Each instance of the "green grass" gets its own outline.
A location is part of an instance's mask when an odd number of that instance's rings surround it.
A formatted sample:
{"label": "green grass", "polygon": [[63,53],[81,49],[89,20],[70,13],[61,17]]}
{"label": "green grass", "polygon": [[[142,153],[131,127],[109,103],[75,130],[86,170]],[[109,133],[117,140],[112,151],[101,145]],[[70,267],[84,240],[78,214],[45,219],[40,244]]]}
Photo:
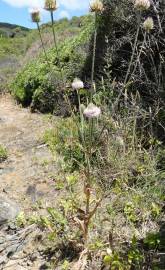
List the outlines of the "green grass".
{"label": "green grass", "polygon": [[7,156],[7,151],[1,144],[0,146],[0,162],[1,162],[7,159],[8,155]]}

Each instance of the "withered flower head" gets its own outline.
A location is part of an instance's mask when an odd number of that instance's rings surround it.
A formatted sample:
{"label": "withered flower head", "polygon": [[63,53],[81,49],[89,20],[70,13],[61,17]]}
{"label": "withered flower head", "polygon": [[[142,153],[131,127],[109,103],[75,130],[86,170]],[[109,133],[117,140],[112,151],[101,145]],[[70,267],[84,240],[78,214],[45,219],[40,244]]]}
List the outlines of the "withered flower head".
{"label": "withered flower head", "polygon": [[40,14],[40,10],[38,8],[34,8],[30,10],[30,11],[32,22],[37,23],[39,23],[41,20]]}
{"label": "withered flower head", "polygon": [[150,4],[151,5],[149,0],[135,0],[134,7],[139,10],[144,11],[142,10],[146,10],[150,8]]}
{"label": "withered flower head", "polygon": [[57,10],[58,6],[57,5],[57,1],[55,0],[45,0],[45,2],[44,9],[48,11],[53,11]]}
{"label": "withered flower head", "polygon": [[153,17],[149,17],[144,21],[143,26],[145,30],[145,31],[149,33],[154,27],[154,22],[152,18]]}
{"label": "withered flower head", "polygon": [[97,13],[102,12],[104,7],[103,4],[100,0],[93,0],[95,1],[91,1],[90,4],[90,12],[96,12]]}

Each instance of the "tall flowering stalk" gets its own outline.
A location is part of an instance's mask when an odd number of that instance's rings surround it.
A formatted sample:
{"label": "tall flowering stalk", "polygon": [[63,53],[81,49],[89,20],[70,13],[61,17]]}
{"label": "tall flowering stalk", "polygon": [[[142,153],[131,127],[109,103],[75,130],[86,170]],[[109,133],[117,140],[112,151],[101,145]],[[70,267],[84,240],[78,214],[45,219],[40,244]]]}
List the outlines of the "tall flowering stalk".
{"label": "tall flowering stalk", "polygon": [[[96,203],[91,210],[91,206],[92,184],[92,170],[91,161],[93,157],[93,150],[96,145],[97,148],[95,141],[95,135],[97,131],[97,127],[96,126],[98,118],[99,117],[101,113],[101,109],[92,103],[88,104],[86,108],[82,103],[81,105],[80,92],[84,87],[84,83],[80,80],[81,79],[75,78],[72,84],[72,89],[76,91],[77,93],[79,109],[80,121],[77,122],[77,125],[80,136],[80,140],[81,148],[84,154],[85,162],[86,166],[84,168],[85,175],[84,180],[84,186],[83,191],[86,198],[85,203],[85,215],[83,220],[78,219],[80,218],[74,217],[75,222],[78,224],[82,231],[83,232],[84,244],[87,247],[89,235],[89,228],[91,221],[91,220],[96,212],[102,200],[102,198],[96,202]],[[75,120],[76,122],[76,117]]]}
{"label": "tall flowering stalk", "polygon": [[149,9],[150,5],[150,1],[148,0],[135,0],[134,5],[134,6],[137,11],[137,29],[134,43],[131,57],[128,68],[125,78],[124,82],[125,92],[125,101],[127,104],[127,90],[126,86],[129,76],[133,62],[135,54],[135,53],[137,46],[138,39],[140,28],[141,21],[141,17],[142,11],[144,11],[148,9]]}
{"label": "tall flowering stalk", "polygon": [[96,125],[95,125],[101,113],[101,109],[92,103],[91,103],[84,109],[83,114],[83,116],[88,120],[89,124],[89,137],[88,141],[85,146],[85,156],[87,164],[86,173],[86,180],[84,184],[84,193],[86,197],[86,207],[85,214],[86,218],[84,221],[84,236],[85,244],[89,243],[88,242],[89,226],[92,218],[96,212],[102,200],[103,199],[98,200],[92,210],[90,207],[91,197],[92,188],[91,185],[92,178],[91,163],[93,153],[93,149],[95,142],[94,134],[96,130]]}
{"label": "tall flowering stalk", "polygon": [[60,70],[61,76],[63,82],[64,84],[64,79],[63,75],[62,68],[60,60],[59,52],[57,43],[56,34],[54,26],[54,14],[52,13],[58,9],[57,2],[56,0],[45,0],[45,4],[44,9],[50,12],[51,19],[52,29],[54,41],[55,49],[56,49],[57,59]]}
{"label": "tall flowering stalk", "polygon": [[78,100],[79,110],[81,123],[81,127],[80,132],[82,141],[84,142],[84,123],[82,109],[80,97],[80,90],[84,88],[84,84],[80,79],[76,78],[75,78],[72,84],[72,89],[76,91],[77,93]]}
{"label": "tall flowering stalk", "polygon": [[124,86],[125,86],[128,80],[128,79],[132,65],[135,54],[136,49],[137,45],[138,38],[140,29],[141,17],[141,12],[138,11],[137,18],[137,29],[134,43],[131,57],[128,68],[124,82]]}
{"label": "tall flowering stalk", "polygon": [[154,22],[152,18],[150,17],[149,17],[144,21],[143,25],[144,31],[145,29],[144,37],[140,50],[139,54],[137,58],[137,60],[135,64],[135,65],[134,69],[132,73],[133,75],[136,70],[137,66],[137,65],[140,59],[144,46],[145,46],[147,34],[149,34],[154,27]]}
{"label": "tall flowering stalk", "polygon": [[[85,209],[85,215],[83,221],[75,218],[76,223],[78,223],[83,232],[85,247],[88,243],[89,233],[89,228],[91,220],[95,214],[100,204],[101,204],[102,198],[96,202],[92,210],[90,206],[91,202],[92,188],[92,173],[91,162],[93,155],[94,139],[94,135],[96,131],[96,125],[99,115],[100,117],[101,112],[100,108],[96,106],[92,103],[92,94],[94,90],[94,84],[95,62],[96,54],[97,32],[97,17],[99,12],[100,14],[103,10],[103,3],[99,0],[95,0],[90,3],[90,10],[94,15],[95,19],[94,24],[95,31],[94,29],[93,53],[92,60],[91,79],[92,89],[90,98],[90,102],[86,108],[81,103],[79,91],[84,85],[80,80],[76,79],[74,81],[72,84],[72,88],[76,90],[77,92],[78,99],[81,125],[80,132],[82,140],[82,148],[85,155],[85,163],[87,164],[85,168],[84,193],[86,198]],[[87,119],[88,133],[87,137],[84,129],[84,125],[85,119]]]}
{"label": "tall flowering stalk", "polygon": [[90,12],[94,13],[94,34],[93,49],[92,64],[91,77],[92,91],[93,93],[94,87],[94,81],[95,65],[96,51],[97,35],[97,18],[98,14],[102,12],[103,10],[103,3],[99,0],[95,0],[90,3]]}
{"label": "tall flowering stalk", "polygon": [[40,11],[39,9],[35,8],[36,9],[32,9],[30,10],[31,18],[32,22],[36,23],[39,34],[39,35],[41,42],[42,47],[44,52],[45,58],[48,65],[50,68],[50,64],[47,56],[46,50],[44,44],[44,43],[41,32],[40,26],[39,24],[41,20]]}

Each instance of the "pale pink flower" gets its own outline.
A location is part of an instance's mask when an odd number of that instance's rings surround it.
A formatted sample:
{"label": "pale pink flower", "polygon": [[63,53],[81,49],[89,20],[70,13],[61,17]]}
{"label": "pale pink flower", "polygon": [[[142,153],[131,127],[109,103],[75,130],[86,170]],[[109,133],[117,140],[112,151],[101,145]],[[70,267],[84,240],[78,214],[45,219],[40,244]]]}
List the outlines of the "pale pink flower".
{"label": "pale pink flower", "polygon": [[79,90],[84,88],[84,84],[80,79],[76,78],[75,78],[72,84],[73,91],[74,90]]}
{"label": "pale pink flower", "polygon": [[101,113],[101,109],[92,103],[90,103],[84,111],[83,113],[85,117],[90,118],[95,118],[99,117],[99,116]]}

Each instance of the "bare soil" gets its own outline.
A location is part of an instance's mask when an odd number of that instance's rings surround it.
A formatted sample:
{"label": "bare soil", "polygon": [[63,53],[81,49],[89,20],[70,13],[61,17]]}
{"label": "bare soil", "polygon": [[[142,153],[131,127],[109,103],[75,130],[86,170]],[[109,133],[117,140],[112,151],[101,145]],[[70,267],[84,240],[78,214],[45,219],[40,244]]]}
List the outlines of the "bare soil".
{"label": "bare soil", "polygon": [[[40,202],[41,210],[46,208],[48,205],[53,203],[57,195],[54,186],[54,176],[56,173],[56,165],[51,154],[46,146],[43,142],[43,135],[46,129],[51,127],[51,122],[46,115],[35,114],[31,114],[28,109],[22,108],[15,104],[11,96],[4,96],[0,96],[0,144],[7,148],[8,158],[5,162],[0,163],[0,193],[5,194],[11,199],[18,203],[21,208],[21,210],[28,214],[34,211],[34,207]],[[15,270],[16,269],[40,269],[41,262],[38,257],[33,262],[23,259],[22,260],[17,258],[17,260],[9,260],[3,269]],[[34,245],[33,243],[27,248],[23,250],[28,253],[27,257],[34,253]]]}

